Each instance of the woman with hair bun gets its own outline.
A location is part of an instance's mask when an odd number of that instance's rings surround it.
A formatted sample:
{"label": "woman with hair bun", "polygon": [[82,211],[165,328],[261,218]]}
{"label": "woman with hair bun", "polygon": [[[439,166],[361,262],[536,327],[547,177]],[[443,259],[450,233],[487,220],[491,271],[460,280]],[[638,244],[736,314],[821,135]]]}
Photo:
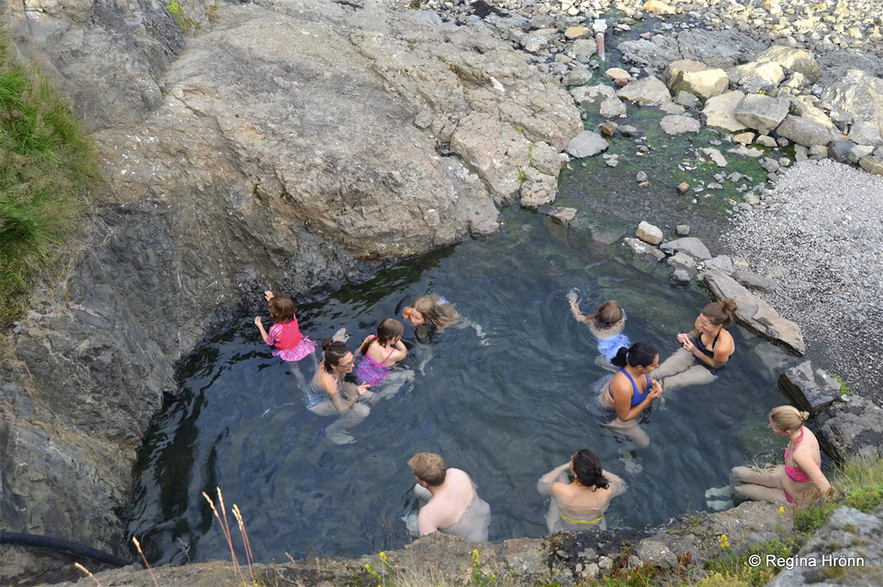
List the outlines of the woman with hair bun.
{"label": "woman with hair bun", "polygon": [[346,429],[364,420],[370,412],[368,406],[357,403],[359,399],[366,395],[370,386],[366,382],[358,386],[344,381],[345,376],[353,371],[354,363],[354,356],[344,341],[337,341],[330,338],[322,341],[323,357],[317,371],[306,390],[305,404],[307,409],[320,416],[330,416],[341,414],[341,418],[327,427],[325,432],[329,439],[336,444],[345,444],[354,442],[354,438],[346,433]]}
{"label": "woman with hair bun", "polygon": [[[626,489],[625,482],[618,476],[605,470],[599,457],[592,451],[585,449],[575,452],[569,462],[559,466],[540,478],[537,488],[539,492],[552,498],[547,515],[547,527],[550,534],[568,530],[579,531],[590,529],[606,530],[606,522],[604,515],[612,498],[622,494]],[[568,480],[566,473],[568,468],[575,478],[572,482]]]}
{"label": "woman with hair bun", "polygon": [[647,447],[650,442],[649,437],[639,426],[641,417],[652,402],[661,396],[662,388],[658,381],[652,380],[649,375],[657,368],[659,357],[654,346],[643,342],[638,342],[627,348],[622,346],[610,362],[621,369],[602,387],[599,397],[599,403],[603,411],[604,426],[627,437],[641,447]]}
{"label": "woman with hair bun", "polygon": [[733,322],[737,308],[736,302],[731,298],[726,299],[706,305],[695,322],[692,332],[678,334],[677,338],[682,347],[659,366],[653,377],[661,381],[664,389],[670,390],[691,385],[707,384],[717,379],[717,375],[725,366],[735,349],[734,339],[725,328]]}
{"label": "woman with hair bun", "polygon": [[807,492],[814,488],[821,494],[827,494],[832,487],[821,470],[821,458],[819,445],[814,433],[803,425],[810,415],[791,406],[780,406],[770,410],[768,427],[779,436],[789,438],[790,442],[785,451],[785,464],[766,470],[760,470],[743,466],[734,467],[731,472],[736,482],[741,484],[736,486],[735,490],[738,495],[750,500],[794,503],[806,503]]}

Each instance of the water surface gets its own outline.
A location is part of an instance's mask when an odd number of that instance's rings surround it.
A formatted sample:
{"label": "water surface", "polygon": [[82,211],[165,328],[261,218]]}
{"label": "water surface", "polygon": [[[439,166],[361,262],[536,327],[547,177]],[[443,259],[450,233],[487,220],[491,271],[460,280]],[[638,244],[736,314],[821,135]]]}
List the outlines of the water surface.
{"label": "water surface", "polygon": [[[760,339],[733,325],[737,350],[720,379],[711,386],[678,390],[644,427],[652,439],[650,447],[635,452],[642,473],[627,473],[619,452],[631,447],[598,424],[585,406],[595,399],[595,383],[609,374],[595,365],[596,345],[587,328],[573,320],[564,296],[571,286],[582,290],[584,313],[606,299],[617,299],[627,312],[626,335],[656,344],[663,358],[677,349],[676,334],[690,329],[707,296],[697,290],[670,287],[665,271],[652,277],[611,260],[611,250],[530,212],[508,211],[501,235],[467,243],[394,266],[363,285],[346,287],[322,303],[303,306],[298,315],[302,330],[316,341],[344,326],[352,333],[351,349],[385,317],[400,315],[402,306],[428,291],[442,294],[487,334],[483,345],[472,328],[445,330],[432,344],[433,355],[409,389],[374,406],[369,417],[351,432],[357,442],[341,446],[330,443],[322,431],[333,420],[308,413],[290,367],[271,356],[248,315],[194,354],[180,372],[180,396],[154,421],[139,463],[130,534],[139,537],[153,564],[229,557],[227,546],[200,493],[221,486],[229,508],[235,502],[243,512],[258,560],[324,555],[352,556],[403,545],[408,541],[401,518],[414,505],[409,493],[414,481],[406,461],[420,450],[441,453],[450,465],[467,470],[492,508],[491,539],[545,535],[544,501],[535,488],[537,479],[581,448],[596,450],[610,470],[626,479],[630,489],[611,504],[607,524],[636,527],[657,523],[690,509],[706,509],[704,490],[727,483],[729,469],[747,458],[737,435],[748,424],[763,436],[767,410],[784,402],[768,372],[757,366],[751,349]],[[425,356],[415,351],[404,363],[413,370]],[[308,380],[314,368],[309,358],[300,364]],[[413,329],[406,325],[406,342],[413,343]]]}

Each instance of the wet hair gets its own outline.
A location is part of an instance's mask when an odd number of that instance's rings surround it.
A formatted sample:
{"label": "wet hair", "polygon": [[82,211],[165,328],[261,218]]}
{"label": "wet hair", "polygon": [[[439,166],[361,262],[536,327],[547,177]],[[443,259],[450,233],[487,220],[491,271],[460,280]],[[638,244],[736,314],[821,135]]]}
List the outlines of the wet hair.
{"label": "wet hair", "polygon": [[410,318],[410,311],[414,310],[421,314],[425,320],[440,329],[450,326],[457,322],[460,317],[455,310],[454,304],[443,302],[439,296],[431,295],[417,298],[410,307],[405,308],[403,313],[406,318]]}
{"label": "wet hair", "polygon": [[657,349],[652,344],[641,342],[636,342],[630,347],[620,347],[616,355],[610,362],[617,367],[625,367],[627,363],[631,367],[647,367],[653,363],[658,354]]}
{"label": "wet hair", "polygon": [[324,355],[321,365],[327,373],[332,373],[332,367],[339,365],[342,359],[351,352],[345,343],[341,341],[335,341],[329,338],[322,341],[322,348]]}
{"label": "wet hair", "polygon": [[447,467],[445,462],[441,456],[434,453],[422,452],[417,454],[408,461],[413,473],[417,478],[431,486],[436,487],[440,486],[445,482]]}
{"label": "wet hair", "polygon": [[381,322],[377,329],[375,337],[367,339],[359,348],[359,352],[363,354],[367,353],[368,349],[373,341],[375,340],[382,345],[386,345],[390,341],[402,335],[404,331],[404,327],[402,323],[395,319],[391,318],[387,318]]}
{"label": "wet hair", "polygon": [[294,319],[297,311],[297,307],[295,303],[291,298],[282,296],[273,296],[268,302],[268,307],[271,319],[275,322],[288,322]]}
{"label": "wet hair", "polygon": [[597,454],[587,449],[581,449],[573,456],[573,471],[580,484],[584,486],[606,489],[610,486],[603,475],[603,466],[601,461]]}
{"label": "wet hair", "polygon": [[623,312],[618,302],[614,300],[610,300],[602,303],[599,307],[597,312],[591,316],[598,327],[603,328],[612,326],[623,320]]}
{"label": "wet hair", "polygon": [[769,414],[770,420],[780,429],[784,431],[793,431],[798,430],[809,417],[811,415],[807,412],[798,410],[792,406],[788,405],[773,408]]}
{"label": "wet hair", "polygon": [[723,300],[709,304],[702,309],[701,314],[706,316],[714,325],[721,325],[725,327],[733,322],[738,306],[733,298],[725,298]]}

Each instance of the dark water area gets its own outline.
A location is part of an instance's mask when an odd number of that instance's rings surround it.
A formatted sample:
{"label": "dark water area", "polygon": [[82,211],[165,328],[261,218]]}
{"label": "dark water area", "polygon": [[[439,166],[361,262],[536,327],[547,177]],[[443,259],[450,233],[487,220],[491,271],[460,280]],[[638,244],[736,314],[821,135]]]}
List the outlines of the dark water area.
{"label": "dark water area", "polygon": [[[410,386],[373,406],[369,417],[351,430],[355,443],[335,446],[323,432],[333,420],[307,412],[291,366],[272,357],[248,315],[196,352],[180,370],[180,396],[155,419],[138,464],[130,534],[139,538],[152,564],[229,558],[228,547],[201,494],[222,487],[227,507],[239,504],[258,560],[334,555],[355,556],[408,543],[402,517],[414,510],[413,479],[406,461],[420,450],[441,453],[449,465],[467,470],[492,509],[491,540],[545,536],[545,501],[536,491],[536,480],[582,447],[597,451],[608,469],[626,479],[630,490],[613,501],[607,515],[609,527],[653,524],[691,509],[706,510],[705,489],[728,484],[729,468],[783,443],[765,428],[768,409],[785,402],[770,374],[759,365],[751,348],[761,340],[738,327],[731,327],[738,349],[720,378],[710,386],[677,390],[644,426],[652,445],[633,453],[641,473],[628,472],[619,453],[632,447],[601,426],[586,406],[596,400],[598,383],[610,374],[596,365],[597,345],[586,327],[573,319],[564,296],[572,286],[581,289],[583,312],[593,311],[602,300],[618,299],[627,314],[625,335],[656,344],[663,359],[678,348],[675,334],[689,330],[708,297],[696,289],[671,288],[665,275],[649,276],[612,260],[611,250],[541,216],[510,209],[500,235],[469,242],[396,265],[362,285],[345,287],[324,302],[303,306],[298,314],[302,331],[317,341],[346,326],[354,350],[384,317],[401,316],[401,308],[426,292],[442,294],[484,332],[482,340],[473,328],[450,328],[439,334],[429,347],[418,344],[401,368],[415,370],[433,352]],[[308,381],[315,367],[311,357],[298,364]],[[413,347],[413,328],[406,324],[405,342]]]}

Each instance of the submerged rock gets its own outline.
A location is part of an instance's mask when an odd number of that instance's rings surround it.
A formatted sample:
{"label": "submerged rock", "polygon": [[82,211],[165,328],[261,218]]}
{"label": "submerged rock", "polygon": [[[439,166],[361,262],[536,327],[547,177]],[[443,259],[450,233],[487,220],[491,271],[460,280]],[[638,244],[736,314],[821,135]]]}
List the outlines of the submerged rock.
{"label": "submerged rock", "polygon": [[697,133],[700,129],[700,125],[699,121],[688,116],[674,115],[667,115],[661,119],[660,126],[665,133],[669,135],[678,135],[686,133]]}

